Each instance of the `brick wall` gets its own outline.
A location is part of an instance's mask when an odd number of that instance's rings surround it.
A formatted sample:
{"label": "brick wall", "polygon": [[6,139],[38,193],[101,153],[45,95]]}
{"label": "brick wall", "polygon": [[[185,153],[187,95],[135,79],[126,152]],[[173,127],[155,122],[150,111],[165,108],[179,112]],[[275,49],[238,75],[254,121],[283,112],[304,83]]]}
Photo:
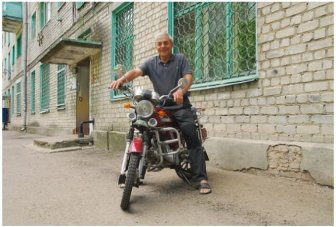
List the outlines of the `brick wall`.
{"label": "brick wall", "polygon": [[260,80],[258,85],[262,90],[262,96],[266,99],[266,103],[259,111],[268,117],[268,121],[263,124],[268,133],[274,134],[278,140],[332,143],[333,139],[333,50],[333,3],[310,3],[258,3],[258,25],[257,32],[258,36],[259,70]]}

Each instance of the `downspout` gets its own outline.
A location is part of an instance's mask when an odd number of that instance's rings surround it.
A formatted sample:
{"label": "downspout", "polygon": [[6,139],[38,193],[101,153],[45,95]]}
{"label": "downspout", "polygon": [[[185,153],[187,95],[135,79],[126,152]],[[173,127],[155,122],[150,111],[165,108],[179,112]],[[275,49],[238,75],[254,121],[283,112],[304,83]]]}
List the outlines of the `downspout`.
{"label": "downspout", "polygon": [[24,4],[25,21],[24,26],[24,34],[25,40],[24,53],[23,60],[24,66],[23,70],[24,82],[24,119],[23,126],[21,129],[21,131],[26,131],[27,129],[27,66],[28,66],[27,62],[28,40],[28,4],[26,1]]}

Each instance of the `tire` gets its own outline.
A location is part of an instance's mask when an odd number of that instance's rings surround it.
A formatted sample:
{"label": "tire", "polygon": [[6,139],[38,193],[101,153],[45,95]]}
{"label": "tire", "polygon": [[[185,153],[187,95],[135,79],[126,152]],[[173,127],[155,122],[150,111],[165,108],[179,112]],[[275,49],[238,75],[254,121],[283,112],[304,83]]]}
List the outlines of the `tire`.
{"label": "tire", "polygon": [[126,179],[125,185],[122,197],[121,203],[120,205],[121,209],[125,210],[128,209],[130,201],[130,198],[133,186],[134,186],[134,183],[137,178],[137,176],[136,176],[139,157],[135,154],[131,154],[130,157],[128,169]]}
{"label": "tire", "polygon": [[188,160],[186,159],[180,163],[180,165],[175,168],[176,173],[185,183],[190,184],[191,184],[192,174],[192,172],[190,164]]}

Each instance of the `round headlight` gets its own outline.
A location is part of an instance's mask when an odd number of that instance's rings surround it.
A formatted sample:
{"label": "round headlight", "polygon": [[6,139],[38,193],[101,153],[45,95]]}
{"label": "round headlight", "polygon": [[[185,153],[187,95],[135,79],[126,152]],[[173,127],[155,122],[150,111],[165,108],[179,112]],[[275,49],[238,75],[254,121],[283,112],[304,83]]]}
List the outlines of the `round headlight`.
{"label": "round headlight", "polygon": [[143,118],[147,118],[151,116],[153,114],[154,110],[154,106],[150,101],[146,100],[143,100],[139,102],[136,107],[136,111],[138,116]]}

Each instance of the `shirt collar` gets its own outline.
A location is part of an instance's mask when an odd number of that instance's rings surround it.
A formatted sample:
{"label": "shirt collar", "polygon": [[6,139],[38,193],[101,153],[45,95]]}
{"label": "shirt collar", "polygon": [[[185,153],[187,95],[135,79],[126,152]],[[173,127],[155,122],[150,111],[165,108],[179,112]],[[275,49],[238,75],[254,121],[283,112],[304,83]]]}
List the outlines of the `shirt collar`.
{"label": "shirt collar", "polygon": [[167,64],[173,61],[174,61],[175,57],[175,56],[176,55],[172,54],[170,59],[169,59],[167,63],[163,63],[160,58],[158,54],[158,57],[157,55],[158,63],[164,64]]}

